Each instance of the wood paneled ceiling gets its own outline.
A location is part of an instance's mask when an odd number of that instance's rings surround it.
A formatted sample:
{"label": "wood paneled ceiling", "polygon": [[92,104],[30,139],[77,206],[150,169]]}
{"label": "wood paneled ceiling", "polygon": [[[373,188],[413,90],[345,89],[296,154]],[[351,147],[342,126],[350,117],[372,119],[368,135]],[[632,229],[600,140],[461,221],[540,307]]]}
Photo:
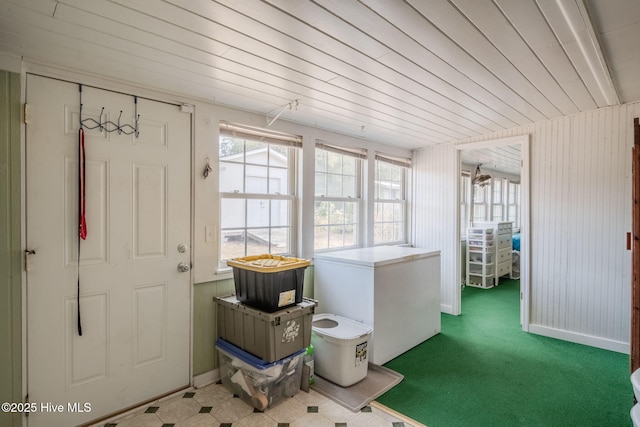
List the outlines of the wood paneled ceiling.
{"label": "wood paneled ceiling", "polygon": [[640,0],[59,0],[0,0],[0,51],[35,62],[70,68],[264,114],[265,126],[276,117],[411,149],[468,138],[552,118],[640,99],[640,55],[635,45],[640,38]]}

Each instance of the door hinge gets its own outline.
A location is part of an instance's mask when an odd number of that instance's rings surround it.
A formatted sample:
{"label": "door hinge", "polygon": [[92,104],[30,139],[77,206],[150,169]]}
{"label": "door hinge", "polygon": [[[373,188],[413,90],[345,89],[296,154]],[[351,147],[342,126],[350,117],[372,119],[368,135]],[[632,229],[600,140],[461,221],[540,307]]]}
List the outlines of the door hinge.
{"label": "door hinge", "polygon": [[194,108],[193,105],[186,104],[182,104],[181,107],[181,112],[186,113],[192,113],[194,112]]}
{"label": "door hinge", "polygon": [[23,106],[23,118],[24,124],[28,124],[29,123],[30,115],[30,105],[26,103]]}

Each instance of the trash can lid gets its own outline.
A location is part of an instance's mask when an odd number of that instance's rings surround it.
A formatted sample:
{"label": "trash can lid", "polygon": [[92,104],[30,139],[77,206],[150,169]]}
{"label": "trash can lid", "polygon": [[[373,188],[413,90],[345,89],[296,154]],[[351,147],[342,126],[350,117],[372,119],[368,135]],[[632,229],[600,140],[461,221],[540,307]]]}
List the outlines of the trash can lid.
{"label": "trash can lid", "polygon": [[302,259],[293,257],[289,257],[267,254],[263,254],[261,255],[249,256],[245,257],[235,258],[227,260],[227,265],[244,269],[265,273],[272,273],[310,266],[310,260]]}

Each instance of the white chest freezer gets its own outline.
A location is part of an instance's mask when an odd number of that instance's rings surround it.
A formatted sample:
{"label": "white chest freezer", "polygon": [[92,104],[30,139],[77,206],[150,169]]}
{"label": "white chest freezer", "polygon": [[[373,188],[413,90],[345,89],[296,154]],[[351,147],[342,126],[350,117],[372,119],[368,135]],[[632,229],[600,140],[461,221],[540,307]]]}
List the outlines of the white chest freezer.
{"label": "white chest freezer", "polygon": [[374,247],[338,251],[314,255],[314,297],[318,302],[317,313],[331,313],[366,324],[373,328],[370,352],[370,362],[381,365],[440,332],[441,328],[440,313],[440,251],[416,248],[389,246]]}

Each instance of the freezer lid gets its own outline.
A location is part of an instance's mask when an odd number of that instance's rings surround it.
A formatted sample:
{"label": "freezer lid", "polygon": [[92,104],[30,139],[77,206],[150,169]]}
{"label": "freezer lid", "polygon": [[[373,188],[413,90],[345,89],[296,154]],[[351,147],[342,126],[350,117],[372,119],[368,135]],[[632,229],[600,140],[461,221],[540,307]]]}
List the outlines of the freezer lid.
{"label": "freezer lid", "polygon": [[374,247],[352,249],[316,254],[314,256],[314,261],[323,261],[340,262],[340,263],[373,267],[418,259],[431,257],[440,255],[440,250],[429,250],[421,248],[390,246],[378,246]]}

